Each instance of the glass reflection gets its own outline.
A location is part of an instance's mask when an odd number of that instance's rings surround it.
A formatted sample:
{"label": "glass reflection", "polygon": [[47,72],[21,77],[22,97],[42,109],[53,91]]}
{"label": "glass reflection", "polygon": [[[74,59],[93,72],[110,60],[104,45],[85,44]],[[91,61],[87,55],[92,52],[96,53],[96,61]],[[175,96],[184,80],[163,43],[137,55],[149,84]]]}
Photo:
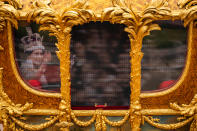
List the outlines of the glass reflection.
{"label": "glass reflection", "polygon": [[157,23],[159,24],[162,29],[161,31],[152,31],[150,35],[145,37],[143,40],[143,44],[142,51],[144,54],[144,56],[142,60],[142,91],[163,90],[169,88],[175,84],[178,80],[184,68],[187,50],[186,40],[187,34],[187,30],[183,27],[183,23],[180,21],[158,21]]}
{"label": "glass reflection", "polygon": [[53,37],[49,37],[48,32],[44,31],[45,32],[38,32],[38,27],[40,26],[33,23],[29,24],[22,21],[21,21],[19,25],[19,29],[14,31],[15,50],[16,54],[16,60],[19,70],[20,73],[23,79],[33,88],[37,90],[51,92],[59,92],[60,86],[60,80],[59,73],[60,75],[59,66],[59,61],[56,56],[55,52],[56,48],[54,43],[58,41]]}

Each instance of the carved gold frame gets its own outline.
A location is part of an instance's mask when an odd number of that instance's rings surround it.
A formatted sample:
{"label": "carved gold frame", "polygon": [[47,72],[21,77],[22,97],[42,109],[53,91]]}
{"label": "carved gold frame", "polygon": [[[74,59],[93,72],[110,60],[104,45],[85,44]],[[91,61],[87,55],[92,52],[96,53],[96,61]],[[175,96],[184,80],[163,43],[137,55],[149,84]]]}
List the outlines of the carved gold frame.
{"label": "carved gold frame", "polygon": [[[0,0],[0,29],[2,32],[0,35],[3,42],[0,46],[0,94],[0,120],[3,124],[5,130],[41,130],[55,124],[62,130],[69,130],[74,123],[85,128],[95,122],[95,131],[107,130],[107,125],[115,127],[121,126],[128,120],[132,131],[140,131],[140,126],[145,121],[154,126],[161,129],[177,129],[193,121],[190,130],[197,130],[196,126],[197,116],[196,118],[197,104],[197,100],[196,89],[191,87],[197,85],[194,81],[191,86],[191,82],[195,77],[195,49],[194,42],[197,35],[197,30],[195,26],[197,7],[197,0],[182,0],[178,3],[180,8],[179,10],[171,10],[168,6],[167,0],[152,0],[143,10],[134,10],[130,4],[122,0],[112,0],[112,6],[105,8],[100,12],[93,11],[86,5],[86,1],[77,1],[64,8],[60,11],[56,11],[52,6],[51,1],[36,1],[32,3],[32,8],[28,11],[21,10],[22,6],[17,0]],[[128,34],[131,44],[131,49],[130,54],[131,60],[130,89],[131,87],[130,106],[130,110],[104,110],[100,109],[94,110],[71,110],[70,84],[70,41],[70,32],[73,26],[86,23],[90,21],[108,21],[112,23],[126,24],[125,30]],[[160,29],[159,25],[152,23],[156,20],[174,20],[179,19],[184,20],[184,26],[188,28],[188,52],[186,65],[183,74],[179,80],[172,88],[156,93],[141,93],[141,60],[144,54],[141,52],[143,36],[149,35],[150,31]],[[40,30],[48,30],[50,34],[56,37],[58,41],[56,45],[58,49],[57,54],[60,61],[61,93],[46,93],[34,90],[24,83],[17,70],[13,54],[12,33],[12,26],[17,28],[18,24],[18,20],[36,21],[37,24],[40,24]],[[28,124],[22,121],[23,115],[51,115],[50,119],[46,122],[39,125],[34,125]],[[175,124],[160,124],[158,120],[151,118],[155,115],[176,115],[185,116],[184,120]],[[123,119],[119,121],[110,121],[106,116],[123,116]],[[77,118],[79,116],[91,116],[90,121],[82,121]],[[23,93],[25,96],[19,96],[14,93]],[[179,106],[176,102],[189,105]],[[157,99],[161,99],[158,103]],[[184,96],[187,94],[186,99]]]}

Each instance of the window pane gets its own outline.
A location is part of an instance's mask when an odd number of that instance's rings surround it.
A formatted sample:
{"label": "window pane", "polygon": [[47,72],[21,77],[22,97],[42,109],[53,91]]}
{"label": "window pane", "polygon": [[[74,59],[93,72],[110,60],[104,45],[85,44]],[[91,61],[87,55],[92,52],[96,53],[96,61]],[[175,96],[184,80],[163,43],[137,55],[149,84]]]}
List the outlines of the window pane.
{"label": "window pane", "polygon": [[42,31],[40,32],[38,31],[39,25],[32,23],[29,24],[23,21],[20,21],[19,25],[19,29],[14,31],[15,54],[16,64],[18,65],[18,69],[21,76],[26,83],[31,87],[37,90],[49,92],[59,92],[60,90],[60,76],[59,61],[57,58],[55,51],[57,50],[55,46],[55,44],[57,41],[55,37],[53,37],[49,36],[47,31]]}
{"label": "window pane", "polygon": [[187,36],[187,32],[185,28],[183,27],[183,23],[180,21],[158,21],[157,23],[159,24],[162,29],[161,31],[152,31],[150,35],[145,37],[143,40],[143,44],[142,51],[144,54],[144,56],[142,60],[142,90],[145,91],[157,90],[159,89],[161,90],[169,88],[175,84],[178,80],[181,75],[184,68],[186,58],[187,48],[186,40]]}
{"label": "window pane", "polygon": [[128,106],[129,104],[130,86],[129,88],[130,74],[130,58],[129,54],[130,48],[130,44],[129,39],[126,32],[124,32],[124,25],[114,25],[107,22],[102,23],[96,22],[98,23],[92,23],[86,24],[82,26],[78,26],[74,27],[72,32],[71,53],[71,92],[72,106],[94,106],[95,104],[99,104],[103,105],[107,102],[107,106]]}

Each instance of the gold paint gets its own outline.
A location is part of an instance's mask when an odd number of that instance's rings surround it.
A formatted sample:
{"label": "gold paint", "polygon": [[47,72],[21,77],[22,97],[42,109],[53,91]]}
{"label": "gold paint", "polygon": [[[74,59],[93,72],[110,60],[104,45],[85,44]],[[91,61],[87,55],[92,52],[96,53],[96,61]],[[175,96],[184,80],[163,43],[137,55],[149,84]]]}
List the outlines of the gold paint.
{"label": "gold paint", "polygon": [[187,116],[191,117],[189,118],[193,120],[193,121],[190,127],[190,131],[196,131],[197,129],[197,93],[191,101],[190,104],[186,105],[187,104],[182,104],[182,106],[180,106],[176,103],[170,103],[170,107],[175,110],[178,111],[182,112],[181,113],[181,115]]}
{"label": "gold paint", "polygon": [[[185,117],[177,118],[178,120],[185,119],[186,119],[186,120],[173,124],[161,124],[157,122],[159,122],[157,118],[155,123],[155,121],[156,120],[151,117],[143,116],[143,121],[145,121],[152,125],[153,126],[157,128],[168,130],[171,130],[176,129],[182,127],[192,121],[192,123],[190,127],[190,131],[196,131],[197,129],[196,124],[197,126],[197,93],[191,101],[190,104],[186,105],[187,104],[182,104],[182,106],[180,106],[176,103],[170,103],[170,108],[176,111],[177,111],[181,112],[179,114],[184,116]],[[190,117],[187,119],[186,118],[186,117]]]}
{"label": "gold paint", "polygon": [[0,51],[3,51],[4,49],[1,45],[0,47]]}
{"label": "gold paint", "polygon": [[9,124],[13,123],[12,120],[12,118],[22,116],[24,111],[26,111],[30,109],[31,107],[32,109],[33,104],[31,103],[27,103],[23,106],[20,104],[15,104],[12,102],[4,91],[3,89],[2,78],[3,70],[4,69],[0,68],[0,121],[3,122],[4,129],[5,131],[10,129],[10,128]]}
{"label": "gold paint", "polygon": [[[112,6],[111,1],[112,0],[88,0],[89,9],[90,7],[94,12],[99,13],[105,8],[111,7]],[[150,0],[132,0],[132,3],[131,0],[124,0],[127,2],[131,2],[132,5],[134,10],[138,10],[139,11],[143,10],[146,5],[146,4],[150,2]],[[67,6],[75,1],[73,0],[53,0],[52,3],[52,7],[59,12],[62,10],[62,5]],[[22,2],[23,6],[22,11],[28,11],[31,7],[31,2],[35,0],[22,0]],[[171,10],[176,10],[178,9],[177,2],[178,4],[178,0],[168,0],[169,5],[167,6],[169,6]]]}
{"label": "gold paint", "polygon": [[28,13],[26,17],[28,21],[32,20],[37,22],[35,23],[40,24],[40,29],[38,30],[47,30],[51,33],[48,35],[52,35],[57,37],[58,42],[56,45],[59,50],[59,51],[56,52],[58,57],[60,61],[60,65],[61,91],[61,97],[62,99],[59,106],[59,110],[63,112],[60,115],[59,122],[61,123],[57,124],[62,127],[60,130],[69,130],[69,127],[72,126],[71,121],[71,108],[70,87],[71,86],[70,79],[70,32],[73,26],[76,25],[86,23],[90,21],[91,20],[95,20],[95,16],[91,10],[85,9],[88,7],[84,4],[87,2],[83,1],[77,1],[71,5],[67,7],[61,12],[60,13],[55,11],[55,10],[50,7],[50,2],[46,2],[36,1],[33,4],[33,10]]}
{"label": "gold paint", "polygon": [[50,115],[55,116],[59,114],[61,112],[59,110],[49,109],[29,109],[28,111],[24,111],[23,114],[26,115]]}
{"label": "gold paint", "polygon": [[[102,110],[102,114],[105,116],[125,116],[128,111],[129,110]],[[73,113],[77,116],[93,116],[95,114],[95,110],[72,110]]]}
{"label": "gold paint", "polygon": [[[13,121],[15,123],[21,127],[27,130],[35,131],[40,130],[41,130],[48,127],[53,124],[58,120],[58,117],[55,117],[51,120],[47,122],[37,125],[33,125],[27,124],[19,120],[14,117],[11,117],[11,118]],[[16,127],[15,131],[17,129]]]}
{"label": "gold paint", "polygon": [[142,109],[141,112],[143,116],[148,115],[148,116],[153,115],[179,115],[180,113],[180,111],[176,111],[171,109]]}
{"label": "gold paint", "polygon": [[117,126],[121,126],[128,120],[129,116],[129,112],[127,112],[123,119],[119,121],[113,122],[106,118],[108,117],[104,116],[103,115],[104,119],[104,120],[108,125],[116,127]]}
{"label": "gold paint", "polygon": [[172,124],[162,124],[154,122],[155,121],[148,118],[150,117],[143,116],[144,121],[148,122],[149,124],[157,128],[163,129],[166,130],[171,130],[176,129],[182,127],[192,121],[193,117],[191,117],[188,119],[184,121],[178,123]]}
{"label": "gold paint", "polygon": [[[181,9],[186,9],[182,12],[181,17],[182,15],[181,19],[184,20],[184,26],[190,25],[189,24],[197,19],[197,15],[196,17],[197,11],[197,5],[196,7],[197,1],[195,0],[180,0],[178,4]],[[196,25],[196,22],[193,23]]]}
{"label": "gold paint", "polygon": [[[75,123],[80,126],[84,126],[85,127],[90,125],[95,121],[96,117],[96,113],[94,113],[92,117],[89,121],[83,122],[85,121],[81,121],[77,119],[75,114],[72,112],[71,115],[72,118]],[[80,111],[80,113],[81,113],[81,112]]]}
{"label": "gold paint", "polygon": [[[32,3],[30,8],[29,1],[25,0],[23,3],[28,2],[23,6],[22,10],[19,10],[20,6],[17,1],[11,0],[8,1],[9,5],[4,3],[5,0],[1,0],[0,5],[0,20],[4,20],[0,25],[2,30],[6,25],[8,28],[8,37],[9,51],[12,69],[18,81],[23,88],[33,94],[44,97],[52,97],[61,98],[58,109],[32,109],[32,104],[27,103],[23,106],[14,104],[3,90],[2,79],[2,69],[0,69],[0,120],[3,122],[5,130],[10,130],[10,126],[14,130],[41,130],[48,127],[57,122],[55,125],[61,128],[60,130],[69,131],[69,127],[73,125],[71,121],[80,126],[86,127],[95,122],[95,127],[96,131],[103,131],[107,130],[107,124],[114,127],[121,126],[129,119],[132,131],[140,131],[140,124],[146,121],[153,126],[163,129],[175,129],[183,126],[193,120],[190,131],[196,130],[196,109],[197,111],[196,102],[197,104],[196,95],[189,105],[180,106],[176,104],[170,104],[172,109],[143,109],[141,102],[141,98],[155,97],[164,96],[173,92],[180,87],[188,75],[190,66],[192,46],[192,36],[193,22],[196,18],[196,7],[194,6],[195,0],[183,0],[179,3],[181,10],[171,12],[169,7],[166,1],[158,0],[147,1],[150,3],[145,6],[142,4],[135,5],[126,0],[112,0],[112,4],[107,1],[100,0],[100,4],[96,6],[97,2],[94,0],[90,0],[90,6],[88,7],[85,1],[79,0],[72,4],[73,0],[58,2],[58,0],[52,2],[48,0],[45,1],[37,0]],[[112,23],[126,24],[125,30],[128,34],[131,42],[131,49],[130,53],[131,61],[131,77],[130,86],[131,90],[130,103],[130,110],[72,110],[71,108],[70,85],[70,38],[71,40],[70,32],[73,26],[86,23],[96,20],[99,21],[109,21]],[[158,25],[152,23],[156,20],[171,19],[181,19],[185,21],[185,26],[189,25],[188,49],[187,62],[183,74],[178,82],[171,89],[156,93],[144,93],[140,94],[141,90],[141,60],[144,54],[141,52],[143,36],[149,35],[150,31],[160,29]],[[57,54],[60,61],[61,93],[48,93],[37,91],[31,88],[23,81],[18,72],[14,58],[14,51],[12,41],[12,35],[11,24],[17,28],[17,20],[37,21],[35,22],[41,25],[39,30],[48,30],[50,34],[56,37],[58,41],[56,45],[58,49]],[[160,124],[158,120],[146,115],[182,115],[189,116],[189,118],[178,123],[172,124]],[[49,115],[53,117],[46,122],[38,125],[31,125],[21,121],[20,115]],[[107,117],[109,116],[123,116],[124,118],[118,121],[110,121]],[[91,116],[91,119],[87,121],[82,121],[77,119],[78,116]],[[19,125],[22,128],[16,128],[15,124]],[[66,6],[62,6],[62,3],[66,3]],[[52,4],[56,2],[56,6]],[[8,10],[8,14],[4,13]]]}
{"label": "gold paint", "polygon": [[[0,31],[2,31],[5,26],[6,28],[6,23],[7,21],[11,22],[14,27],[17,28],[18,26],[17,19],[19,19],[20,15],[19,17],[19,13],[17,9],[18,8],[22,7],[21,6],[20,3],[16,2],[18,1],[10,0],[1,0],[0,3],[0,13],[1,11],[0,18]],[[6,2],[9,4],[4,3]]]}
{"label": "gold paint", "polygon": [[160,27],[156,24],[151,23],[156,20],[164,19],[170,16],[170,10],[167,6],[167,1],[156,1],[152,0],[141,13],[136,13],[132,8],[131,3],[127,3],[123,1],[119,0],[112,0],[113,6],[115,7],[111,7],[104,10],[101,16],[102,21],[107,20],[108,20],[112,23],[117,23],[126,25],[125,31],[129,33],[128,35],[130,39],[130,45],[131,49],[130,54],[131,71],[130,76],[131,81],[130,82],[130,88],[131,92],[130,99],[130,118],[131,126],[132,130],[136,131],[140,130],[141,116],[141,111],[140,113],[141,107],[140,101],[141,85],[141,60],[143,56],[143,54],[141,51],[142,45],[142,41],[144,37],[144,36],[149,35],[150,31],[155,30],[160,30]]}

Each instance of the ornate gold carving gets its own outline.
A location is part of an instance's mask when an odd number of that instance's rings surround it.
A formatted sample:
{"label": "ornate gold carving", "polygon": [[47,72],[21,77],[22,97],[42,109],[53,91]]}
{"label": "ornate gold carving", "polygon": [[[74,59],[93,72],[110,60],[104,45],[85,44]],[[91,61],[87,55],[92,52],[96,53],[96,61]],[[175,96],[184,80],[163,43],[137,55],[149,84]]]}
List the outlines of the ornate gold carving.
{"label": "ornate gold carving", "polygon": [[2,78],[3,69],[1,67],[0,69],[0,120],[3,124],[4,129],[5,131],[10,130],[23,130],[20,128],[18,128],[14,125],[16,124],[25,129],[30,130],[40,130],[45,128],[51,125],[56,121],[58,120],[59,116],[55,117],[49,121],[45,123],[38,125],[33,125],[27,124],[19,120],[23,118],[21,116],[25,113],[23,112],[27,111],[33,107],[33,104],[31,103],[27,103],[23,106],[20,104],[15,104],[12,102],[4,91],[3,89]]}
{"label": "ornate gold carving", "polygon": [[8,124],[11,124],[12,120],[11,118],[18,117],[22,115],[24,111],[28,110],[28,109],[32,108],[33,104],[27,103],[23,106],[20,104],[15,105],[9,98],[6,93],[5,93],[3,89],[2,78],[3,69],[1,67],[0,69],[0,121],[4,122],[3,123],[4,129],[7,130],[8,130],[10,125]]}
{"label": "ornate gold carving", "polygon": [[190,131],[194,131],[197,130],[197,93],[192,100],[189,105],[182,104],[182,106],[180,106],[176,103],[170,103],[170,107],[173,109],[181,112],[181,115],[188,116],[193,119],[194,119],[190,127]]}
{"label": "ornate gold carving", "polygon": [[108,117],[104,116],[103,115],[104,119],[104,120],[108,125],[116,127],[117,126],[121,126],[122,125],[128,120],[129,116],[129,112],[127,112],[123,119],[119,121],[113,122],[106,118]]}
{"label": "ornate gold carving", "polygon": [[[183,119],[187,119],[186,120],[173,124],[161,124],[157,122],[160,122],[156,119],[153,119],[152,117],[143,116],[143,121],[145,121],[152,125],[152,126],[162,129],[169,130],[176,129],[182,127],[192,121],[192,123],[190,127],[190,131],[196,131],[197,129],[197,93],[191,101],[189,105],[183,104],[181,105],[183,106],[180,106],[176,103],[170,103],[171,110],[172,109],[176,111],[179,111],[181,116],[182,115],[185,117],[178,117],[177,120],[179,121]],[[190,118],[187,118],[188,117]],[[156,123],[155,121],[156,120]]]}
{"label": "ornate gold carving", "polygon": [[[197,18],[196,13],[197,15],[197,1],[195,0],[180,0],[178,4],[179,6],[179,8],[184,9],[181,14],[181,19],[184,20],[184,26],[186,26],[191,22],[196,20]],[[196,24],[195,22],[194,24]]]}
{"label": "ornate gold carving", "polygon": [[[13,0],[1,0],[0,3],[0,13],[1,11],[0,18],[0,30],[1,32],[6,25],[7,20],[8,21],[12,23],[12,24],[16,29],[18,26],[17,18],[18,20],[19,18],[19,13],[17,9],[20,8],[21,8],[21,4],[17,1]],[[9,4],[4,3],[6,2]]]}
{"label": "ornate gold carving", "polygon": [[18,0],[1,0],[1,2],[6,2],[10,5],[14,7],[16,9],[21,9],[22,7],[22,5],[20,1]]}
{"label": "ornate gold carving", "polygon": [[70,113],[71,115],[71,110],[70,85],[71,87],[70,80],[70,32],[73,26],[89,22],[91,20],[95,20],[95,16],[94,15],[90,10],[86,9],[87,7],[85,3],[87,2],[83,1],[77,1],[72,5],[70,7],[66,7],[63,11],[59,13],[50,7],[50,2],[46,2],[36,1],[33,4],[33,11],[30,11],[27,15],[27,20],[29,21],[34,20],[32,21],[36,21],[37,24],[40,24],[40,30],[48,30],[50,33],[50,35],[56,36],[58,41],[56,45],[59,50],[58,52],[57,50],[57,55],[60,60],[60,69],[61,75],[60,73],[61,81],[61,92],[62,100],[60,104],[59,108],[62,113],[59,118],[60,124],[58,125],[63,125],[61,129],[62,130],[66,129],[67,131],[72,124],[65,124],[65,122],[69,123],[71,122]]}
{"label": "ornate gold carving", "polygon": [[130,113],[131,126],[133,130],[141,130],[139,129],[141,118],[141,112],[140,114],[141,107],[140,102],[141,82],[141,60],[143,56],[143,54],[141,51],[142,45],[142,41],[144,36],[149,35],[150,31],[155,30],[160,30],[160,28],[157,24],[153,24],[153,21],[161,19],[163,19],[170,16],[170,11],[168,7],[167,6],[167,1],[163,1],[163,0],[158,1],[152,0],[148,6],[141,12],[137,13],[133,11],[131,6],[126,4],[124,1],[120,0],[112,0],[113,6],[115,7],[108,8],[104,10],[102,16],[102,20],[108,20],[112,23],[116,23],[125,24],[126,26],[125,31],[129,33],[130,43],[131,43],[130,48],[131,46],[130,57],[131,67],[130,80],[131,78],[130,85],[131,92],[130,99]]}
{"label": "ornate gold carving", "polygon": [[151,125],[157,128],[168,130],[171,130],[176,129],[182,127],[192,121],[193,117],[190,118],[184,121],[178,123],[172,124],[163,124],[157,123],[153,120],[150,119],[150,117],[143,116],[143,119]]}
{"label": "ornate gold carving", "polygon": [[71,111],[71,116],[73,120],[77,125],[85,127],[90,125],[95,121],[96,117],[96,113],[94,114],[90,120],[85,122],[83,121],[81,121],[77,119],[75,114],[72,112]]}
{"label": "ornate gold carving", "polygon": [[[13,0],[0,0],[0,32],[3,31],[4,27],[6,27],[6,23],[7,21],[11,22],[12,25],[16,28],[18,28],[18,24],[17,19],[19,19],[19,12],[16,10],[19,8],[21,8],[21,4],[17,1]],[[0,51],[4,49],[2,48],[4,47],[0,46]],[[4,3],[6,2],[9,4]]]}
{"label": "ornate gold carving", "polygon": [[27,124],[13,117],[10,118],[13,120],[14,124],[15,123],[21,127],[27,130],[33,130],[31,131],[41,130],[48,127],[54,123],[58,120],[58,117],[55,117],[49,121],[38,125],[33,125]]}
{"label": "ornate gold carving", "polygon": [[[194,120],[191,126],[191,130],[195,130],[196,122],[196,99],[187,106],[180,107],[176,104],[171,104],[171,107],[176,111],[161,109],[155,110],[147,109],[144,114],[140,104],[141,72],[141,61],[143,54],[141,51],[143,37],[149,34],[151,30],[156,30],[160,29],[158,25],[153,23],[156,20],[167,19],[171,19],[172,14],[167,6],[167,1],[158,0],[160,1],[153,0],[140,12],[133,11],[131,6],[122,0],[112,0],[113,6],[104,10],[100,16],[98,13],[96,17],[93,12],[88,9],[84,1],[79,0],[70,6],[59,12],[58,12],[50,6],[51,2],[49,0],[43,1],[40,0],[33,3],[32,8],[25,17],[28,21],[36,21],[37,24],[40,24],[40,30],[48,30],[50,34],[56,36],[59,42],[56,45],[59,50],[57,54],[60,60],[61,82],[61,96],[56,96],[62,98],[58,110],[54,110],[38,109],[30,109],[33,105],[28,103],[23,106],[14,104],[3,91],[2,86],[2,81],[0,80],[0,110],[2,110],[0,114],[0,119],[3,123],[5,129],[10,130],[8,129],[16,130],[15,124],[16,124],[25,129],[30,130],[41,130],[53,124],[57,121],[60,121],[55,125],[61,128],[61,130],[69,130],[69,127],[73,125],[72,120],[78,125],[85,127],[90,125],[95,122],[96,131],[106,130],[106,124],[113,126],[121,126],[130,118],[131,128],[135,131],[140,129],[141,120],[147,121],[150,124],[158,128],[165,129],[176,129],[188,123],[194,119]],[[118,23],[126,25],[125,31],[129,33],[129,37],[131,42],[131,50],[130,54],[131,60],[131,78],[130,87],[132,92],[130,99],[130,109],[121,111],[107,111],[103,110],[87,111],[75,111],[71,110],[70,85],[70,38],[71,40],[70,32],[73,26],[86,23],[90,21],[100,20],[101,15],[101,22],[108,20],[112,23]],[[0,20],[4,20],[0,25],[0,29],[6,26],[5,22],[8,21],[8,33],[11,35],[11,28],[9,25],[10,20],[16,28],[17,26],[17,18],[20,20],[18,10],[15,10],[21,6],[18,3],[10,0],[8,5],[0,1],[0,10],[3,14],[0,14]],[[174,124],[162,124],[158,123],[158,120],[151,117],[141,116],[146,114],[157,115],[162,114],[163,110],[167,113],[187,115],[189,114],[190,118],[181,122]],[[54,115],[48,122],[37,125],[31,125],[20,121],[21,117],[24,113],[34,115]],[[183,0],[180,4],[181,8],[185,8],[188,10],[183,14],[182,19],[185,20],[185,25],[195,20],[195,1],[190,0],[187,2]],[[106,116],[123,116],[124,118],[119,121],[110,121]],[[77,116],[92,116],[91,120],[85,121],[77,120]],[[34,91],[29,91],[37,95],[53,97],[54,95]],[[191,49],[191,35],[189,38],[189,49]],[[12,43],[12,37],[9,38],[9,44]],[[2,69],[0,69],[0,78],[2,77]],[[193,24],[190,25],[190,35]],[[10,52],[13,51],[12,46],[10,46]],[[16,66],[11,66],[15,68],[14,72],[18,72],[16,70]],[[12,55],[12,61],[14,61],[13,52]],[[188,56],[190,59],[191,52]]]}

